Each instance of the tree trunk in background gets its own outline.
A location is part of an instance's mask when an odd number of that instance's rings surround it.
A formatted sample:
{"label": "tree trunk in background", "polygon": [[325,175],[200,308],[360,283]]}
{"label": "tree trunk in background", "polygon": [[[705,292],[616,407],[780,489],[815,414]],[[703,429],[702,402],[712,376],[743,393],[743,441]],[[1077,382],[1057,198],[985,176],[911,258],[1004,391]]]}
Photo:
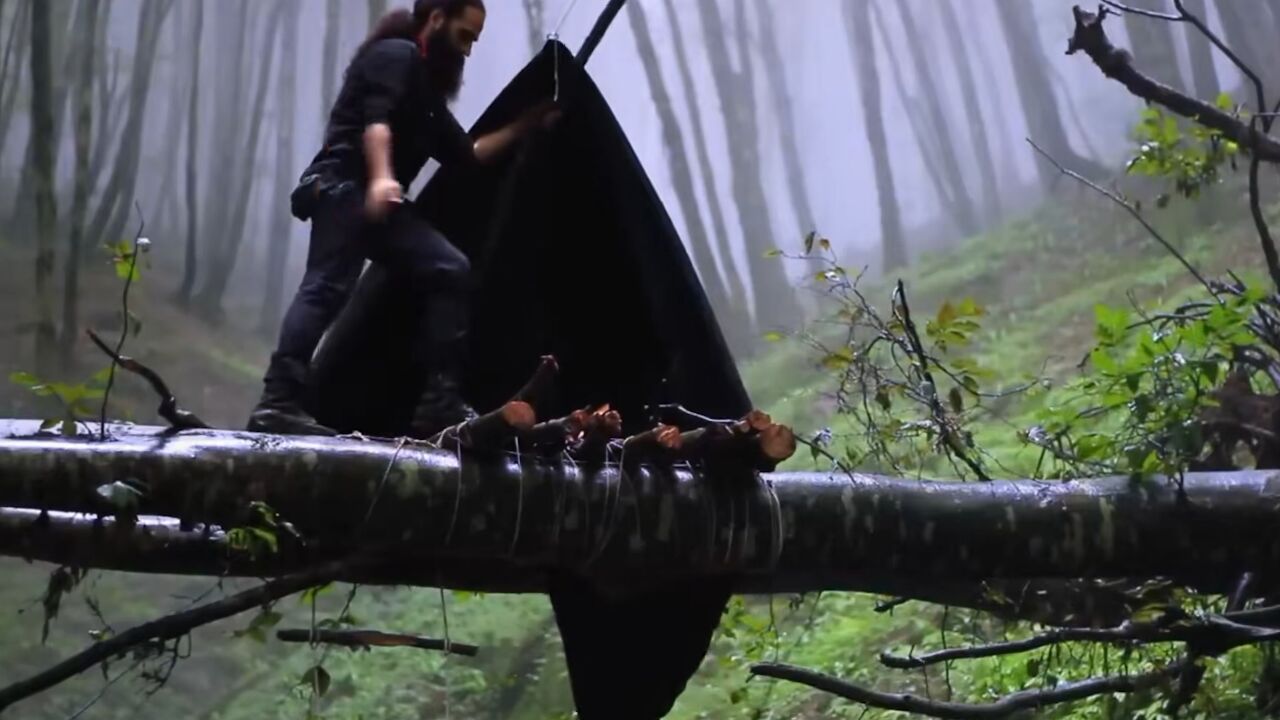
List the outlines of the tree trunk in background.
{"label": "tree trunk in background", "polygon": [[752,294],[756,320],[763,329],[786,330],[801,318],[794,290],[789,284],[783,264],[777,259],[765,257],[774,248],[788,249],[784,245],[774,242],[767,195],[763,187],[759,137],[754,90],[750,76],[733,70],[725,38],[727,30],[716,0],[695,3],[699,13],[709,62],[726,129],[733,190],[737,204],[752,281]]}
{"label": "tree trunk in background", "polygon": [[[1103,178],[1108,172],[1097,163],[1081,156],[1072,148],[1062,121],[1058,99],[1053,90],[1044,50],[1028,4],[1016,1],[997,3],[996,13],[1001,23],[1022,107],[1032,139],[1063,165],[1087,177]],[[1035,157],[1036,167],[1045,188],[1050,188],[1061,176],[1058,171],[1041,158]]]}
{"label": "tree trunk in background", "polygon": [[728,296],[738,299],[735,312],[740,319],[744,334],[750,336],[753,332],[746,289],[736,268],[724,213],[715,182],[715,176],[703,127],[701,111],[698,101],[699,96],[693,79],[686,47],[673,0],[664,0],[676,62],[687,106],[695,151],[705,199],[718,254],[725,273]]}
{"label": "tree trunk in background", "polygon": [[907,45],[913,62],[923,98],[927,127],[935,140],[934,149],[938,153],[939,167],[945,182],[950,186],[952,202],[950,210],[961,232],[966,236],[976,235],[981,228],[972,198],[968,190],[950,130],[952,125],[944,109],[942,96],[934,79],[933,67],[929,62],[926,51],[926,42],[916,23],[912,8],[904,2],[895,2],[904,29]]}
{"label": "tree trunk in background", "polygon": [[[1134,56],[1136,66],[1149,76],[1180,91],[1185,91],[1186,87],[1178,62],[1174,36],[1174,25],[1170,22],[1126,12],[1123,16],[1131,50]],[[1163,13],[1174,12],[1173,3],[1162,0],[1131,0],[1130,6]]]}
{"label": "tree trunk in background", "polygon": [[[1220,0],[1215,3],[1223,28],[1223,40],[1242,61],[1261,77],[1269,90],[1275,89],[1272,84],[1280,73],[1275,45],[1275,36],[1268,31],[1272,22],[1263,14],[1269,12],[1265,3],[1242,3],[1225,0]],[[1241,74],[1241,81],[1247,85],[1238,101],[1250,103],[1250,107],[1256,104],[1255,95],[1252,84]]]}
{"label": "tree trunk in background", "polygon": [[196,299],[196,307],[209,321],[220,322],[223,316],[221,303],[235,266],[245,233],[250,195],[255,182],[255,168],[259,153],[259,144],[266,99],[270,85],[270,71],[274,62],[277,36],[283,19],[285,3],[278,3],[268,9],[268,20],[263,33],[260,53],[254,60],[258,71],[252,108],[248,112],[248,134],[235,157],[236,170],[230,187],[235,189],[227,209],[229,219],[225,229],[225,238],[208,269],[205,284]]}
{"label": "tree trunk in background", "polygon": [[138,33],[129,89],[128,113],[116,156],[100,203],[89,226],[88,245],[93,246],[121,240],[126,222],[134,210],[133,203],[147,114],[146,110],[159,35],[174,0],[145,0],[138,15]]}
{"label": "tree trunk in background", "polygon": [[199,128],[199,106],[201,54],[204,16],[203,3],[194,3],[191,37],[192,58],[187,101],[188,124],[187,131],[185,186],[185,202],[187,206],[185,248],[182,280],[177,295],[180,306],[189,307],[194,289],[198,266],[198,202]]}
{"label": "tree trunk in background", "polygon": [[89,184],[89,171],[93,124],[93,100],[96,52],[94,41],[98,34],[100,0],[83,0],[89,39],[80,51],[79,64],[74,85],[74,124],[75,174],[72,210],[70,220],[68,254],[64,269],[62,340],[62,365],[64,372],[71,373],[74,349],[79,335],[78,316],[78,279],[88,199],[91,188]]}
{"label": "tree trunk in background", "polygon": [[171,139],[172,144],[158,151],[156,159],[152,163],[153,167],[163,162],[163,176],[151,205],[151,214],[154,225],[167,235],[176,235],[181,221],[178,205],[178,188],[177,173],[182,164],[182,153],[177,150],[177,144],[183,133],[186,116],[183,100],[187,97],[186,86],[188,79],[187,74],[183,72],[183,61],[189,62],[190,56],[187,50],[186,21],[186,9],[202,3],[176,3],[177,11],[169,33],[172,55],[166,64],[170,65],[170,86],[165,109],[165,128],[162,137]]}
{"label": "tree trunk in background", "polygon": [[849,51],[857,72],[864,123],[876,181],[879,207],[883,269],[887,272],[906,265],[907,259],[902,223],[884,125],[880,80],[876,63],[876,50],[871,25],[870,0],[847,0],[843,5]]}
{"label": "tree trunk in background", "polygon": [[[56,171],[69,95],[78,62],[81,44],[71,40],[87,33],[82,5],[76,5],[70,0],[40,0],[48,6],[50,22],[50,60],[51,76],[50,93],[52,152],[52,165],[55,169],[54,188],[58,193]],[[15,199],[13,225],[21,232],[26,232],[36,220],[35,181],[36,166],[34,144],[29,143],[26,148],[26,155]]]}
{"label": "tree trunk in background", "polygon": [[[982,107],[984,98],[988,100],[986,107],[1001,107],[979,93],[969,52],[965,41],[971,34],[963,32],[953,4],[956,0],[940,0],[930,7],[937,7],[942,26],[942,33],[947,39],[960,85],[960,89],[965,109],[965,121],[969,128],[971,141],[982,184],[982,196],[984,200],[984,227],[988,227],[998,221],[1002,213],[998,180]],[[988,88],[989,93],[995,88]]]}
{"label": "tree trunk in background", "polygon": [[[277,198],[287,198],[297,177],[293,148],[296,125],[296,96],[299,23],[293,20],[298,14],[300,0],[286,0],[282,27],[281,56],[277,78],[277,120],[275,193]],[[275,336],[282,314],[282,297],[289,251],[292,214],[287,202],[270,203],[272,219],[268,242],[265,285],[266,291],[258,329],[264,336]]]}
{"label": "tree trunk in background", "polygon": [[725,331],[726,338],[735,354],[745,350],[746,338],[735,314],[743,298],[734,298],[727,293],[699,210],[686,144],[664,80],[645,12],[640,3],[632,2],[626,6],[636,43],[638,55],[648,81],[655,109],[660,121],[667,158],[674,188],[686,226],[688,244],[692,248],[694,262],[707,292],[709,300]]}
{"label": "tree trunk in background", "polygon": [[[212,52],[217,61],[211,97],[217,100],[212,111],[212,123],[209,146],[224,151],[241,146],[240,132],[246,113],[238,110],[246,105],[247,74],[251,65],[247,40],[251,33],[249,0],[238,0],[233,6],[213,15]],[[234,161],[229,159],[221,162],[212,162],[205,176],[204,205],[211,208],[218,207],[218,212],[205,213],[200,238],[201,265],[206,285],[210,269],[216,265],[227,241],[229,206],[226,193],[235,183]],[[192,307],[203,312],[199,299],[193,296]]]}
{"label": "tree trunk in background", "polygon": [[54,181],[52,82],[52,52],[51,9],[48,3],[36,0],[31,13],[31,111],[34,188],[37,224],[35,270],[36,311],[35,362],[39,372],[52,366],[56,342],[52,280],[55,262],[56,208]]}
{"label": "tree trunk in background", "polygon": [[377,23],[388,11],[388,4],[387,0],[368,0],[369,28],[372,29]]}
{"label": "tree trunk in background", "polygon": [[[776,35],[777,25],[772,6],[773,0],[756,0],[756,9],[758,14],[759,42],[766,77],[780,127],[781,151],[792,202],[805,234],[817,230],[816,218],[811,205],[805,181],[803,164],[798,146],[794,104],[791,96],[783,59]],[[749,52],[749,48],[743,45],[741,52]]]}
{"label": "tree trunk in background", "polygon": [[907,120],[918,147],[919,157],[940,204],[942,213],[946,213],[955,203],[952,193],[953,188],[944,178],[938,164],[939,154],[936,149],[936,139],[930,130],[921,101],[907,93],[908,84],[903,69],[904,63],[898,61],[895,47],[880,5],[871,2],[870,11],[888,60],[887,64],[893,79],[892,86],[897,91]]}
{"label": "tree trunk in background", "polygon": [[544,0],[523,0],[523,6],[525,11],[529,41],[531,53],[536,54],[543,46],[545,42],[545,9]]}
{"label": "tree trunk in background", "polygon": [[0,56],[0,160],[3,160],[3,152],[22,84],[24,59],[31,34],[27,30],[31,0],[18,0],[11,19],[12,24],[4,34],[5,42],[3,56]]}
{"label": "tree trunk in background", "polygon": [[326,27],[323,46],[321,87],[322,111],[322,118],[327,118],[335,101],[338,81],[338,47],[342,22],[340,0],[327,0],[326,11]]}
{"label": "tree trunk in background", "polygon": [[[1191,23],[1181,23],[1185,36],[1196,98],[1212,103],[1222,91],[1214,62],[1215,50],[1209,40]],[[1205,0],[1184,0],[1184,4],[1188,11],[1208,22],[1208,8]]]}

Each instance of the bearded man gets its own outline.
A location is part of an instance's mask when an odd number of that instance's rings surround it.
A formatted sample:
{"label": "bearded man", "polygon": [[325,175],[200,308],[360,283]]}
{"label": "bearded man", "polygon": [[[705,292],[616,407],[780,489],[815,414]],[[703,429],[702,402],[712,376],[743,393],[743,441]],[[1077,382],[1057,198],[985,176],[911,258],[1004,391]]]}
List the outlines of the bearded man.
{"label": "bearded man", "polygon": [[483,0],[416,0],[412,10],[396,9],[381,19],[353,57],[328,120],[324,143],[291,195],[291,212],[302,221],[311,221],[311,237],[304,278],[284,318],[278,342],[265,375],[263,394],[248,423],[249,431],[281,434],[334,435],[303,410],[302,397],[312,356],[323,335],[351,295],[366,258],[405,278],[421,311],[419,327],[404,329],[414,334],[413,361],[427,382],[413,418],[410,435],[423,438],[476,416],[460,394],[459,374],[466,344],[471,276],[469,259],[405,202],[404,194],[430,157],[445,165],[487,163],[557,114],[551,103],[540,104],[503,129],[473,141],[448,109],[460,90],[465,62],[483,31],[486,14]]}

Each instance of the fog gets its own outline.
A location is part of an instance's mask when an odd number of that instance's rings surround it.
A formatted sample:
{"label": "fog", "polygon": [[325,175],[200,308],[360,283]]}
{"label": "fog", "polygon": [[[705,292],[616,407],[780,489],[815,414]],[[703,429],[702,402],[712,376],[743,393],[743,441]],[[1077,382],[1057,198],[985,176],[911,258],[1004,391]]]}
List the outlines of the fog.
{"label": "fog", "polygon": [[[811,229],[829,238],[847,264],[881,269],[881,222],[849,32],[841,3],[817,0],[722,3],[720,9],[734,70],[741,69],[741,49],[734,40],[739,13],[745,11],[758,124],[759,170],[770,225],[766,234],[772,245],[793,252]],[[955,3],[962,44],[972,63],[982,117],[967,115],[935,1],[872,4],[887,146],[910,255],[949,245],[965,234],[928,178],[929,159],[912,129],[923,113],[921,69],[914,66],[900,13],[909,12],[924,40],[923,54],[948,125],[945,142],[954,146],[969,191],[978,201],[995,192],[1006,217],[1037,201],[1036,168],[1003,30],[995,14],[1012,0]],[[287,194],[275,184],[281,72],[272,66],[256,148],[246,146],[271,3],[250,3],[247,28],[239,28],[238,3],[205,2],[200,70],[199,247],[205,272],[211,236],[232,190],[215,170],[249,159],[253,173],[243,242],[221,307],[229,318],[254,316],[266,286],[296,287],[306,255],[308,227],[290,218],[287,269],[282,279],[263,275],[273,213],[287,212]],[[175,2],[161,29],[145,112],[135,200],[149,224],[155,261],[174,282],[182,273],[185,207],[179,187],[185,158],[193,3]],[[733,194],[731,154],[742,149],[727,134],[701,17],[694,0],[673,0],[674,18],[662,1],[646,0],[641,5],[688,152],[693,153],[690,108],[696,105],[733,259],[718,261],[750,288],[743,216]],[[1069,140],[1080,153],[1107,164],[1121,159],[1137,102],[1120,88],[1109,84],[1086,59],[1063,53],[1072,25],[1069,2],[1037,0],[1030,7]],[[551,0],[541,9],[544,25],[531,33],[524,8],[514,2],[492,2],[484,33],[466,69],[465,87],[453,109],[467,127],[535,52],[530,40],[554,35],[576,50],[605,3],[588,0]],[[611,105],[686,243],[692,234],[673,185],[663,131],[633,32],[634,13],[622,12],[588,68]],[[276,35],[273,64],[289,63],[296,79],[296,116],[284,119],[292,130],[292,178],[298,175],[320,146],[326,112],[322,98],[325,32],[337,32],[337,74],[368,30],[368,3],[342,0],[335,29],[329,28],[324,0],[304,0],[284,22],[298,28],[297,56],[283,58]],[[23,101],[15,103],[0,162],[0,201],[19,218],[14,228],[30,227],[18,187],[31,137],[27,101],[29,72],[8,74]],[[117,83],[117,102],[130,92],[141,0],[113,0],[102,7],[106,17],[103,83]],[[80,3],[49,0],[53,13],[55,86],[64,82]],[[71,122],[61,121],[56,159],[60,220],[70,205],[74,165]],[[781,143],[782,118],[791,116],[800,171],[799,192],[812,208],[813,228],[798,213]],[[967,124],[980,122],[988,135],[999,187],[983,187]],[[780,49],[782,89],[771,88],[760,49],[769,35]],[[676,61],[675,32],[685,45],[695,92],[686,93]],[[240,115],[233,142],[227,147],[214,131],[224,111]],[[690,161],[699,211],[707,212],[702,166]],[[0,6],[7,37],[24,3],[9,1]],[[1229,86],[1237,74],[1220,60],[1217,72]],[[1124,22],[1111,22],[1115,41],[1126,42]],[[786,266],[794,281],[804,272],[803,265]],[[123,104],[105,114],[119,125]],[[1178,42],[1179,61],[1189,66],[1184,43]],[[430,165],[413,189],[419,189],[435,166]]]}

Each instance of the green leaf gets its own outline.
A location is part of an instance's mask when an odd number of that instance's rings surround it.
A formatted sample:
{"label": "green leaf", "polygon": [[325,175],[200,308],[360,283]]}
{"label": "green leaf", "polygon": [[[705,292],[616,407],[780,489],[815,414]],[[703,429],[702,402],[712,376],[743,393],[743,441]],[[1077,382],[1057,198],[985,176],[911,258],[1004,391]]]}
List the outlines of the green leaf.
{"label": "green leaf", "polygon": [[1095,368],[1104,373],[1115,373],[1118,369],[1115,360],[1102,348],[1095,348],[1090,355],[1091,361]]}
{"label": "green leaf", "polygon": [[823,358],[822,363],[823,367],[830,370],[843,370],[849,367],[852,363],[854,359],[854,354],[847,346],[829,354]]}
{"label": "green leaf", "polygon": [[306,590],[300,596],[299,601],[301,604],[314,606],[317,598],[321,595],[333,589],[333,583],[329,582],[322,585],[313,587]]}
{"label": "green leaf", "polygon": [[783,333],[775,331],[771,331],[764,334],[764,339],[769,342],[779,342],[785,339],[785,335]]}
{"label": "green leaf", "polygon": [[10,374],[9,378],[11,382],[28,388],[33,388],[42,385],[42,381],[31,373],[18,371]]}
{"label": "green leaf", "polygon": [[891,401],[888,393],[885,388],[882,387],[877,390],[875,397],[876,402],[879,404],[881,408],[887,412],[891,409]]}
{"label": "green leaf", "polygon": [[266,545],[272,554],[278,553],[278,539],[275,533],[265,529],[252,527],[248,529],[251,534]]}
{"label": "green leaf", "polygon": [[817,232],[810,232],[805,237],[803,243],[805,255],[811,254],[817,236]]}
{"label": "green leaf", "polygon": [[52,419],[47,419],[42,422],[39,428],[40,431],[45,431],[50,429],[60,424],[63,420],[56,418],[50,418]]}
{"label": "green leaf", "polygon": [[266,633],[283,619],[282,614],[268,610],[264,610],[253,618],[248,627],[234,632],[232,636],[237,638],[246,637],[256,642],[265,643],[267,638]]}
{"label": "green leaf", "polygon": [[317,696],[324,696],[329,689],[331,682],[331,678],[328,672],[322,667],[317,665],[312,667],[305,672],[299,681],[298,686],[305,686],[311,688]]}
{"label": "green leaf", "polygon": [[764,255],[765,258],[773,258],[778,257],[782,255],[782,251],[776,248],[767,251]]}
{"label": "green leaf", "polygon": [[951,408],[955,413],[959,413],[963,412],[964,406],[962,393],[959,387],[952,387],[948,395]]}
{"label": "green leaf", "polygon": [[935,321],[940,328],[947,328],[952,322],[958,318],[958,313],[954,307],[950,302],[944,302],[937,314]]}

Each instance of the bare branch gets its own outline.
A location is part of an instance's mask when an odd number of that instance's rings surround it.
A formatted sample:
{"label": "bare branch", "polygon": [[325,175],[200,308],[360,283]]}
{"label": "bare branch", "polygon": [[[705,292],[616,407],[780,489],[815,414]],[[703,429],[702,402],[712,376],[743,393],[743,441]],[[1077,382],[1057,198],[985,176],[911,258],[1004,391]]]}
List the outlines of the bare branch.
{"label": "bare branch", "polygon": [[160,375],[155,371],[133,358],[121,355],[110,347],[90,328],[85,332],[94,344],[122,368],[143,377],[161,399],[161,403],[157,410],[158,415],[169,422],[174,430],[210,429],[211,427],[195,415],[178,407],[176,398]]}
{"label": "bare branch", "polygon": [[937,718],[964,720],[1008,717],[1018,712],[1038,709],[1103,694],[1136,692],[1163,684],[1180,673],[1180,665],[1174,665],[1143,675],[1109,677],[1064,683],[1052,689],[1028,690],[1014,693],[988,704],[971,704],[937,701],[908,694],[880,692],[795,666],[773,663],[761,663],[751,666],[751,674],[797,682],[874,708],[919,714]]}
{"label": "bare branch", "polygon": [[372,647],[408,647],[426,650],[440,651],[470,657],[476,656],[480,650],[477,646],[438,639],[395,633],[388,633],[371,630],[340,630],[315,628],[316,629],[284,629],[277,631],[276,638],[283,642],[323,644],[336,645],[358,649],[368,649]]}
{"label": "bare branch", "polygon": [[1067,54],[1086,53],[1105,75],[1121,83],[1133,94],[1143,99],[1159,104],[1180,115],[1196,121],[1209,128],[1220,131],[1227,138],[1270,162],[1280,162],[1280,141],[1265,134],[1255,135],[1246,123],[1213,105],[1188,96],[1143,74],[1133,66],[1131,54],[1111,44],[1103,28],[1102,21],[1106,13],[1088,13],[1076,6],[1074,10],[1076,21],[1075,31],[1069,43]]}
{"label": "bare branch", "polygon": [[93,645],[39,674],[0,689],[0,712],[19,701],[49,689],[105,661],[118,656],[132,648],[145,643],[180,638],[195,628],[238,614],[272,601],[329,581],[345,572],[355,563],[351,559],[328,563],[299,573],[274,580],[244,592],[142,624]]}
{"label": "bare branch", "polygon": [[1105,189],[1077,173],[1066,168],[1031,139],[1027,137],[1027,142],[1041,155],[1057,168],[1063,174],[1085,185],[1123,208],[1141,224],[1148,232],[1153,237],[1186,268],[1188,272],[1212,294],[1216,297],[1217,295],[1212,286],[1202,274],[1146,220],[1138,210],[1131,204],[1118,195]]}
{"label": "bare branch", "polygon": [[1202,621],[1188,624],[1170,625],[1161,622],[1128,624],[1112,629],[1070,628],[1052,631],[1022,640],[967,647],[950,648],[917,656],[898,656],[887,653],[880,654],[881,664],[896,669],[915,669],[949,661],[1017,654],[1064,642],[1137,643],[1185,642],[1213,648],[1219,652],[1235,647],[1269,640],[1280,637],[1280,631],[1237,623],[1225,618],[1212,616]]}
{"label": "bare branch", "polygon": [[1101,0],[1105,5],[1118,10],[1123,13],[1137,15],[1160,20],[1175,22],[1183,22],[1186,18],[1176,15],[1162,13],[1142,8],[1133,7],[1113,0]]}

